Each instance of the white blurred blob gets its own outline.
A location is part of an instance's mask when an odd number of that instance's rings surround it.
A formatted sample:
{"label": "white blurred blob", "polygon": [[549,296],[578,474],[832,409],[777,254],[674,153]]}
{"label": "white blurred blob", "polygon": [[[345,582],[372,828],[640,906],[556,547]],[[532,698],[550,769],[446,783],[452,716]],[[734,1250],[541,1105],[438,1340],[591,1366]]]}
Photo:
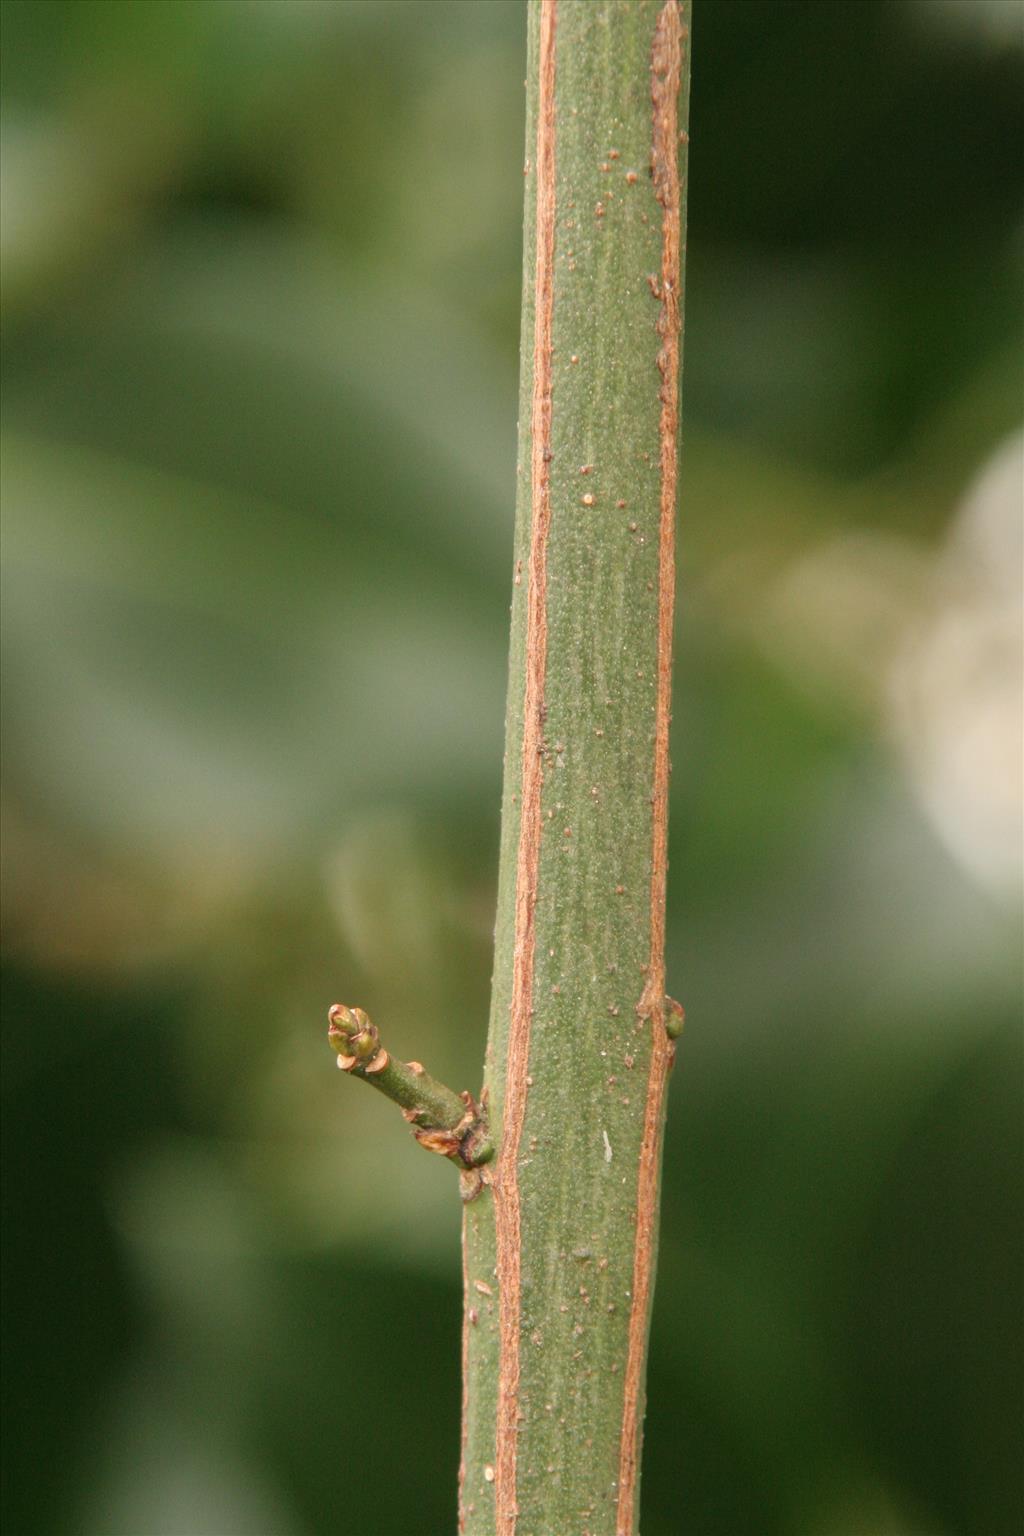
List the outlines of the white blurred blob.
{"label": "white blurred blob", "polygon": [[1001,445],[965,496],[943,546],[934,554],[900,536],[867,531],[841,534],[789,563],[755,612],[758,644],[797,686],[827,705],[850,705],[876,713],[898,752],[915,797],[944,846],[973,881],[998,897],[1013,901],[1021,889],[1022,863],[1022,502],[1024,435]]}
{"label": "white blurred blob", "polygon": [[816,1489],[808,1506],[800,1510],[800,1529],[813,1530],[817,1536],[887,1536],[936,1536],[936,1528],[923,1513],[908,1508],[905,1492],[889,1489],[867,1469],[852,1469],[844,1476],[833,1477],[829,1485]]}
{"label": "white blurred blob", "polygon": [[979,884],[1010,899],[1019,891],[1024,860],[1022,845],[1022,492],[1024,485],[1024,439],[1023,435],[1001,446],[967,494],[938,560],[931,606],[920,627],[907,634],[888,673],[887,722],[903,756],[915,793],[947,849]]}
{"label": "white blurred blob", "polygon": [[910,18],[934,34],[948,38],[951,42],[998,48],[1024,48],[1024,7],[1019,0],[915,0],[908,13]]}
{"label": "white blurred blob", "polygon": [[3,126],[4,173],[0,193],[0,246],[6,285],[21,283],[38,263],[47,261],[55,243],[60,244],[69,216],[80,226],[91,213],[97,185],[96,168],[90,164],[85,147],[60,127],[15,117]]}
{"label": "white blurred blob", "polygon": [[156,1370],[128,1381],[110,1425],[108,1447],[103,1456],[83,1528],[84,1536],[249,1536],[256,1532],[273,1531],[275,1536],[294,1536],[301,1528],[263,1468],[236,1448],[237,1432],[211,1432],[208,1420],[201,1425]]}
{"label": "white blurred blob", "polygon": [[356,960],[372,976],[388,976],[398,962],[410,974],[425,977],[437,970],[444,891],[438,869],[418,830],[414,816],[401,809],[377,807],[352,820],[343,839],[326,864],[325,874],[329,901],[341,931]]}
{"label": "white blurred blob", "polygon": [[759,644],[802,690],[826,706],[838,701],[874,709],[878,705],[880,684],[905,632],[909,616],[918,614],[927,597],[931,574],[926,555],[900,536],[867,530],[844,532],[793,560],[769,590],[758,636]]}
{"label": "white blurred blob", "polygon": [[134,1151],[113,1173],[108,1192],[109,1210],[120,1245],[153,1322],[148,1348],[135,1354],[112,1395],[100,1427],[101,1435],[82,1536],[252,1536],[258,1532],[295,1536],[301,1527],[257,1457],[246,1449],[246,1432],[260,1388],[259,1374],[251,1368],[254,1337],[266,1354],[283,1328],[267,1266],[265,1192],[246,1183],[212,1144],[177,1136]]}

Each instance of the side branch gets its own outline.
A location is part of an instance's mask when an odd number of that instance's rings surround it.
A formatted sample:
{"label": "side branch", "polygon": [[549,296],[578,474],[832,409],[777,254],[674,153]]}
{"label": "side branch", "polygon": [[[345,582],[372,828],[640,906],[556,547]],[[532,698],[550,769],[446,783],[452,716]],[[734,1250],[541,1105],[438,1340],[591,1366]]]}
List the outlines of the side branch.
{"label": "side branch", "polygon": [[486,1101],[479,1107],[468,1092],[458,1094],[429,1075],[419,1062],[400,1062],[380,1045],[379,1031],[362,1009],[336,1004],[329,1011],[328,1042],[337,1054],[338,1068],[369,1083],[399,1105],[418,1142],[427,1149],[448,1157],[464,1170],[476,1168],[490,1160],[494,1152],[486,1118]]}

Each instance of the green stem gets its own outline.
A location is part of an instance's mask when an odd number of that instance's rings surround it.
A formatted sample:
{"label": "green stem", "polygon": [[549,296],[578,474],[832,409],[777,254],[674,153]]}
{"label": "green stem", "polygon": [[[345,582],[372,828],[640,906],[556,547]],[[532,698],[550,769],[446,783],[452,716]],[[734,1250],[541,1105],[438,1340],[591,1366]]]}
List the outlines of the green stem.
{"label": "green stem", "polygon": [[664,933],[682,239],[679,145],[685,123],[689,6],[680,0],[532,0],[530,9],[520,436],[505,777],[492,1007],[485,1072],[498,1154],[464,1213],[464,1398],[459,1528],[469,1536],[533,1536],[586,1531],[592,1536],[633,1536],[636,1528],[646,1352],[656,1247],[657,1196],[666,1086],[682,1012],[665,999]]}
{"label": "green stem", "polygon": [[429,1075],[419,1062],[400,1062],[381,1046],[378,1030],[362,1009],[336,1004],[329,1010],[328,1041],[337,1053],[338,1067],[366,1082],[399,1105],[420,1144],[453,1160],[464,1170],[475,1169],[492,1158],[494,1148],[488,1132],[486,1116],[468,1093],[458,1094]]}

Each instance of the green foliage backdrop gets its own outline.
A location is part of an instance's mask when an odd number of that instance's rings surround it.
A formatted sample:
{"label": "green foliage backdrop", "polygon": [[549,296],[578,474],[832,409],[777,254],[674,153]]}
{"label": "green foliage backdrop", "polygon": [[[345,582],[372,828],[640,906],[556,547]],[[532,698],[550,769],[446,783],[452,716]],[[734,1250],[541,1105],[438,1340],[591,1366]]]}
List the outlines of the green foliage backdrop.
{"label": "green foliage backdrop", "polygon": [[[71,0],[4,3],[4,832],[5,1528],[13,1536],[382,1536],[453,1528],[458,1404],[458,1218],[450,1169],[416,1150],[375,1095],[343,1091],[323,1035],[329,1002],[363,1003],[400,1050],[461,1085],[477,1082],[485,1032],[497,848],[514,476],[525,16],[518,0]],[[680,584],[670,880],[669,985],[689,1015],[672,1089],[644,1483],[644,1536],[996,1536],[1019,1529],[1020,1269],[1020,393],[1024,52],[1017,0],[698,0],[695,11]]]}

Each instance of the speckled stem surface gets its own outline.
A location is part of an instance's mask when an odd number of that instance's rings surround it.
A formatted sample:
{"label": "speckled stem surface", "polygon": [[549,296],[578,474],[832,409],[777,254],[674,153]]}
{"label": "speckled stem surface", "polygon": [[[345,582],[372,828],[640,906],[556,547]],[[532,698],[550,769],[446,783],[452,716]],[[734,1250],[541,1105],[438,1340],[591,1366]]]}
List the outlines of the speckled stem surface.
{"label": "speckled stem surface", "polygon": [[666,1084],[674,1048],[665,1022],[664,927],[680,334],[689,5],[678,0],[533,0],[530,9],[520,436],[501,860],[492,1005],[485,1075],[496,1155],[464,1209],[463,1431],[459,1523],[468,1536],[635,1536],[645,1363],[654,1267],[659,1167]]}

